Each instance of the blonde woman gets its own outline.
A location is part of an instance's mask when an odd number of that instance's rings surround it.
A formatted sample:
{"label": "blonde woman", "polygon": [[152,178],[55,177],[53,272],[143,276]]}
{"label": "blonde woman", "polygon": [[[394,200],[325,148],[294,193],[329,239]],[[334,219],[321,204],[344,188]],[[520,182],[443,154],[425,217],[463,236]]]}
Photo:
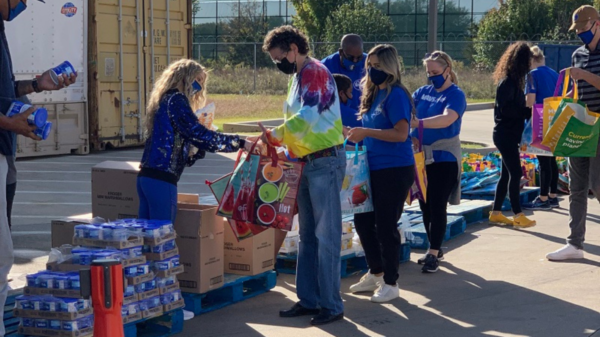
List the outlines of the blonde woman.
{"label": "blonde woman", "polygon": [[[138,192],[140,200],[139,217],[145,219],[175,221],[177,202],[177,183],[186,166],[192,166],[196,160],[204,157],[206,151],[213,152],[234,152],[241,148],[249,149],[253,145],[236,135],[227,135],[209,130],[200,124],[193,111],[202,107],[205,102],[207,72],[200,64],[192,60],[184,59],[171,64],[156,82],[147,107],[146,126],[146,134],[147,138],[137,181]],[[198,149],[198,154],[192,155],[190,151],[191,144]]]}
{"label": "blonde woman", "polygon": [[376,291],[370,301],[380,303],[387,302],[399,297],[398,278],[400,237],[397,227],[409,189],[414,181],[414,159],[409,132],[411,116],[414,106],[411,96],[401,82],[401,70],[396,49],[390,45],[379,45],[370,50],[366,60],[367,74],[362,80],[363,95],[360,110],[363,126],[351,129],[348,135],[349,140],[357,143],[363,140],[368,150],[368,155],[374,211],[355,215],[355,227],[362,243],[370,270],[359,282],[349,287],[352,292]]}
{"label": "blonde woman", "polygon": [[428,182],[426,202],[419,201],[425,227],[430,245],[428,252],[418,260],[418,264],[423,264],[422,273],[435,273],[439,267],[439,261],[443,259],[443,254],[441,246],[446,230],[447,220],[447,203],[460,204],[460,165],[462,156],[459,135],[461,130],[462,116],[466,109],[466,98],[464,93],[458,86],[458,80],[453,68],[452,58],[440,50],[427,55],[423,61],[430,84],[417,89],[413,94],[417,112],[411,123],[413,130],[412,136],[415,141],[421,128],[423,145],[426,155],[426,169]]}

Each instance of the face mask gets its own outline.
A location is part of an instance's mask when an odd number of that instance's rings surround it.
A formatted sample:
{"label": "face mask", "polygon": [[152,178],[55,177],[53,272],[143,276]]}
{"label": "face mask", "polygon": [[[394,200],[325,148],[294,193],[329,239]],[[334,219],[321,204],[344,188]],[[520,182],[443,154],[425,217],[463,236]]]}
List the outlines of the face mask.
{"label": "face mask", "polygon": [[429,81],[431,82],[435,89],[438,89],[442,87],[445,83],[447,78],[444,78],[443,72],[442,74],[437,75],[428,77]]}
{"label": "face mask", "polygon": [[588,45],[593,41],[594,37],[595,34],[591,32],[594,27],[593,25],[589,30],[578,34],[579,37],[585,45]]}
{"label": "face mask", "polygon": [[369,67],[368,72],[371,82],[372,82],[376,85],[380,85],[384,83],[387,79],[389,75],[385,72],[381,70],[379,70],[373,67]]}
{"label": "face mask", "polygon": [[289,75],[293,74],[296,70],[296,62],[292,63],[288,61],[287,57],[284,57],[281,62],[277,63],[276,64],[277,68],[284,73]]}
{"label": "face mask", "polygon": [[194,80],[193,84],[192,82],[192,89],[193,87],[192,94],[193,95],[194,95],[202,90],[202,87],[197,80]]}
{"label": "face mask", "polygon": [[19,1],[18,5],[14,8],[11,8],[10,1],[8,3],[9,8],[9,13],[7,21],[11,21],[24,11],[27,7],[22,1]]}
{"label": "face mask", "polygon": [[354,69],[358,64],[358,62],[354,62],[345,58],[343,60],[344,67],[350,70],[351,71],[355,70]]}

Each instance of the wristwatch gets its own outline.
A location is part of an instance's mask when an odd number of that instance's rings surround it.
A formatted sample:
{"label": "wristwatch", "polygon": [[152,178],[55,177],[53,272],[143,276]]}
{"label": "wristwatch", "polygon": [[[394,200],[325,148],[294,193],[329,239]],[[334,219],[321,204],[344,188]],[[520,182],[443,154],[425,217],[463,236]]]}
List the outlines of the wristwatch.
{"label": "wristwatch", "polygon": [[37,79],[33,79],[32,82],[32,88],[33,88],[35,93],[41,93],[42,91],[39,87],[39,85]]}

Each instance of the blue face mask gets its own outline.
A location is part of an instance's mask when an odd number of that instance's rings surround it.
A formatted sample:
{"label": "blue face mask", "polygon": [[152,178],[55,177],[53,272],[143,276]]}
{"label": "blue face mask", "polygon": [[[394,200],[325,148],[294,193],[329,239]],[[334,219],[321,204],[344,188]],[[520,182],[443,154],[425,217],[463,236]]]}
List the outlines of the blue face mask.
{"label": "blue face mask", "polygon": [[578,34],[579,37],[585,45],[589,45],[593,40],[595,35],[592,33],[592,29],[595,27],[593,25],[589,30]]}
{"label": "blue face mask", "polygon": [[389,75],[385,72],[381,70],[379,70],[373,67],[369,67],[368,70],[369,77],[372,83],[376,85],[380,85],[384,83],[387,79]]}
{"label": "blue face mask", "polygon": [[344,66],[348,69],[352,71],[358,64],[358,62],[354,62],[349,60],[345,58],[344,57],[343,62]]}
{"label": "blue face mask", "polygon": [[196,80],[192,83],[192,87],[193,89],[192,94],[194,95],[202,90],[202,86],[199,84],[197,80]]}
{"label": "blue face mask", "polygon": [[19,0],[19,1],[18,5],[14,8],[11,8],[10,1],[8,3],[10,10],[9,8],[9,13],[7,21],[11,21],[24,11],[27,7],[23,2]]}
{"label": "blue face mask", "polygon": [[429,81],[431,82],[435,89],[438,89],[442,87],[445,83],[447,78],[444,78],[443,72],[442,74],[437,75],[428,77]]}

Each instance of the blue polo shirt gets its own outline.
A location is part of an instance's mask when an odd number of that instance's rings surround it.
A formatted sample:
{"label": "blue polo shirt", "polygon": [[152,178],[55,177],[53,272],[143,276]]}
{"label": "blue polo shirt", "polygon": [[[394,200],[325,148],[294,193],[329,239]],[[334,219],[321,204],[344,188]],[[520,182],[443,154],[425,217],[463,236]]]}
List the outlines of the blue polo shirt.
{"label": "blue polo shirt", "polygon": [[[388,96],[387,89],[379,90],[369,112],[363,115],[362,121],[363,127],[375,129],[392,129],[400,120],[406,120],[410,125],[411,113],[412,107],[408,96],[402,88],[394,86]],[[414,157],[412,149],[412,142],[410,136],[403,142],[388,142],[368,137],[364,139],[364,143],[367,148],[367,153],[370,170],[374,171],[388,168],[409,166],[414,164]]]}
{"label": "blue polo shirt", "polygon": [[[417,118],[422,119],[442,115],[446,109],[454,110],[460,117],[448,127],[441,129],[424,129],[423,134],[423,145],[430,145],[439,140],[452,138],[459,135],[461,129],[462,117],[466,109],[466,98],[464,93],[457,85],[453,84],[448,88],[440,93],[431,85],[424,86],[416,90],[413,96],[417,112]],[[458,160],[452,153],[445,151],[433,151],[433,158],[435,162],[455,162]],[[412,137],[418,137],[418,129],[412,131]]]}
{"label": "blue polo shirt", "polygon": [[536,104],[543,104],[544,99],[549,97],[553,97],[555,89],[559,76],[557,72],[550,68],[546,66],[541,66],[532,70],[526,78],[527,81],[526,86],[525,94],[536,94]]}

